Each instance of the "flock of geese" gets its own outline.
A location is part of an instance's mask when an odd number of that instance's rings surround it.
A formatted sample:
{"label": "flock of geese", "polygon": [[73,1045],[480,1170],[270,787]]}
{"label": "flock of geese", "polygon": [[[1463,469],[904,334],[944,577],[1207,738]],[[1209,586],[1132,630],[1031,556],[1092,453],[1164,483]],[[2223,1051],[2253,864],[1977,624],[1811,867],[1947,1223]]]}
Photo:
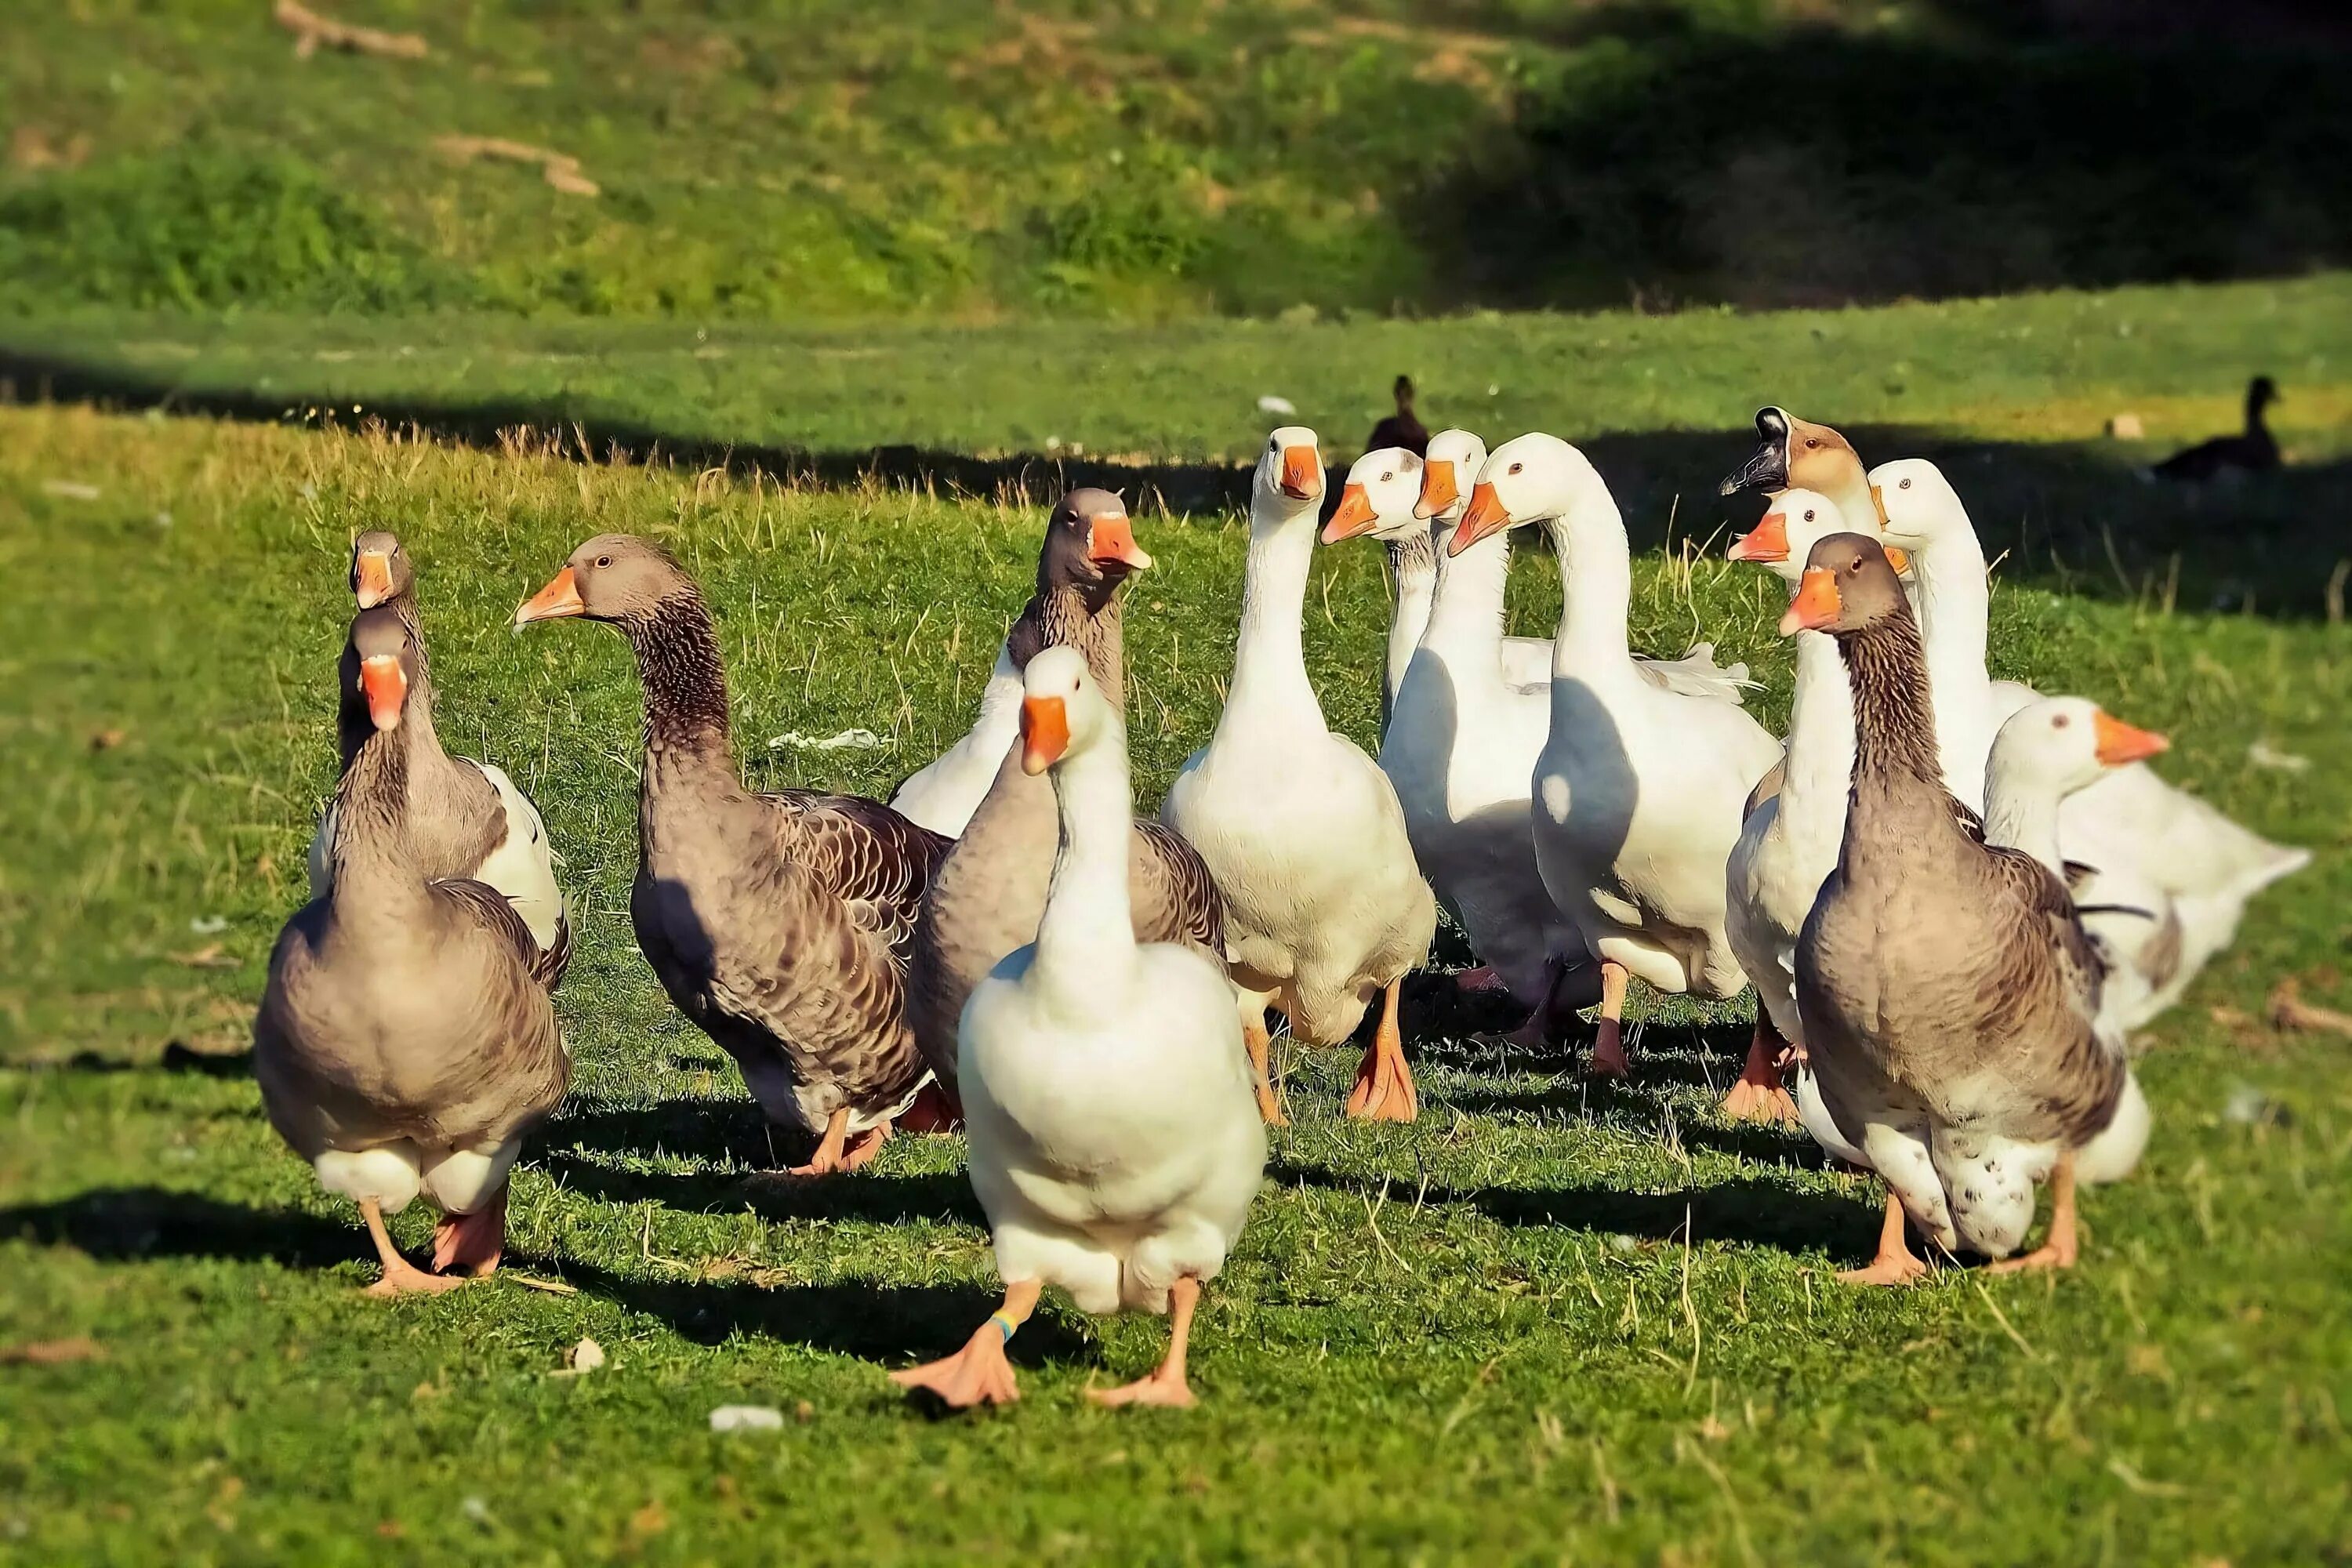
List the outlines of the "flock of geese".
{"label": "flock of geese", "polygon": [[[1189,1404],[1184,1356],[1194,1305],[1242,1229],[1284,1106],[1270,1060],[1269,1008],[1307,1045],[1340,1045],[1378,1008],[1346,1113],[1411,1121],[1418,1100],[1397,1022],[1400,983],[1426,961],[1442,907],[1479,955],[1456,984],[1513,998],[1525,1043],[1556,1042],[1597,1001],[1591,1072],[1623,1075],[1627,989],[1759,1000],[1753,1043],[1726,1111],[1799,1122],[1835,1157],[1880,1175],[1889,1193],[1879,1255],[1846,1279],[1891,1285],[1926,1271],[1907,1236],[2008,1268],[2074,1261],[2074,1185],[2126,1174],[2149,1130],[2126,1044],[2233,934],[2246,900],[2308,857],[2263,841],[2147,769],[2167,742],[2084,701],[1987,678],[1988,564],[1958,495],[1928,461],[1865,466],[1837,431],[1765,408],[1754,454],[1723,488],[1769,492],[1764,520],[1728,552],[1785,583],[1797,668],[1789,734],[1776,739],[1741,705],[1748,674],[1702,644],[1668,661],[1629,646],[1630,545],[1609,488],[1577,447],[1537,432],[1493,449],[1458,428],[1367,452],[1332,499],[1314,430],[1276,428],[1255,463],[1235,665],[1220,720],[1151,820],[1134,816],[1123,715],[1122,585],[1152,564],[1115,494],[1075,489],[1050,514],[1031,599],[1006,637],[971,732],[891,800],[745,787],[733,749],[719,641],[698,585],[658,545],[620,534],[589,539],[514,616],[516,626],[573,617],[614,626],[635,649],[646,713],[632,919],[637,945],[676,1006],[733,1057],[766,1116],[816,1140],[800,1177],[856,1170],[896,1131],[968,1127],[970,1176],[990,1223],[1004,1303],[955,1355],[892,1375],[955,1406],[1018,1397],[1004,1346],[1052,1284],[1085,1311],[1170,1313],[1166,1360],[1106,1402]],[[443,751],[409,554],[390,532],[365,532],[350,559],[356,609],[339,671],[341,776],[312,850],[312,896],[279,936],[256,1026],[255,1064],[270,1120],[326,1188],[356,1203],[383,1260],[375,1294],[447,1289],[498,1266],[510,1163],[565,1091],[570,1063],[552,1003],[572,937],[542,820],[502,771]],[[1302,653],[1302,605],[1320,539],[1383,541],[1396,580],[1378,758],[1328,728]],[[1550,641],[1503,635],[1511,533],[1541,529],[1559,563],[1563,610]],[[441,1211],[430,1271],[404,1258],[384,1225],[421,1193]],[[2046,1243],[2022,1253],[2042,1183],[2053,1207]]]}

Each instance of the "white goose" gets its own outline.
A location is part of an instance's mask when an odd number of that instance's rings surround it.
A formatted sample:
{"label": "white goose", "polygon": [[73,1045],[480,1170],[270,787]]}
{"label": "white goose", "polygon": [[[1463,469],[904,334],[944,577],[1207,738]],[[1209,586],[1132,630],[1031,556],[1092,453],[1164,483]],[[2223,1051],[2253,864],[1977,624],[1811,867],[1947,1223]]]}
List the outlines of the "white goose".
{"label": "white goose", "polygon": [[1066,1289],[1081,1311],[1172,1313],[1171,1345],[1160,1368],[1132,1384],[1090,1395],[1102,1404],[1192,1405],[1185,1368],[1190,1325],[1202,1285],[1215,1278],[1243,1227],[1268,1148],[1226,980],[1214,961],[1188,944],[1135,942],[1129,893],[1132,796],[1121,718],[1096,687],[1079,650],[1056,646],[1035,654],[1027,665],[1020,727],[1025,772],[1052,771],[1060,838],[1036,942],[1008,955],[973,991],[960,1020],[958,1079],[969,1125],[971,1181],[989,1218],[1004,1303],[954,1357],[891,1374],[900,1385],[928,1389],[958,1407],[1019,1397],[1004,1347],[1050,1283]]}
{"label": "white goose", "polygon": [[[1757,1029],[1743,1072],[1723,1104],[1734,1119],[1798,1121],[1798,1105],[1783,1085],[1778,1061],[1780,1041],[1786,1040],[1801,1059],[1804,1037],[1794,994],[1796,944],[1822,885],[1835,866],[1843,836],[1855,745],[1851,692],[1834,638],[1823,632],[1797,631],[1796,672],[1789,730],[1777,788],[1750,809],[1727,862],[1727,938],[1759,996]],[[1759,564],[1788,584],[1792,598],[1814,542],[1847,529],[1843,512],[1831,499],[1808,489],[1790,489],[1775,495],[1756,529],[1733,542],[1727,558]],[[1899,572],[1905,564],[1899,551],[1888,552]]]}
{"label": "white goose", "polygon": [[[2142,763],[2109,769],[2099,781],[2067,797],[2060,809],[2060,836],[2069,857],[2137,883],[2158,888],[2172,900],[2180,931],[2179,962],[2158,1008],[2175,999],[2204,963],[2231,941],[2246,903],[2263,888],[2309,863],[2309,851],[2277,846],[2242,827],[2203,802],[2167,784]],[[1990,595],[1983,549],[1956,491],[1934,463],[1914,458],[1883,464],[1868,476],[1887,516],[1886,539],[1910,551],[1933,692],[1938,742],[1948,789],[1972,806],[1981,806],[1992,736],[2003,721],[2039,696],[2030,686],[1988,679],[1985,657]],[[2145,920],[2095,911],[2085,925],[2111,948],[2146,938]],[[2086,904],[2129,903],[2130,893],[2084,890]]]}
{"label": "white goose", "polygon": [[887,804],[910,822],[949,837],[960,837],[991,786],[1017,732],[1023,689],[1022,677],[1006,645],[1001,644],[971,731],[929,763],[902,782]]}
{"label": "white goose", "polygon": [[[1553,904],[1537,868],[1529,814],[1530,779],[1549,725],[1549,685],[1512,680],[1505,667],[1504,589],[1509,568],[1508,535],[1498,533],[1434,567],[1434,604],[1394,693],[1378,763],[1397,794],[1415,858],[1488,971],[1531,1014],[1517,1038],[1528,1047],[1543,1044],[1554,1017],[1594,999],[1588,994],[1561,994],[1563,971],[1588,966],[1582,939]],[[1431,489],[1429,477],[1484,460],[1484,445],[1466,431],[1446,431],[1432,438],[1427,464],[1402,447],[1369,452],[1353,466],[1323,538],[1327,544],[1368,534],[1387,541],[1432,541],[1432,519],[1467,506],[1449,477]],[[1550,644],[1538,644],[1548,665]]]}
{"label": "white goose", "polygon": [[1622,1075],[1622,1010],[1628,980],[1636,975],[1661,990],[1728,998],[1746,984],[1726,935],[1725,860],[1738,837],[1747,793],[1780,759],[1779,743],[1732,700],[1678,691],[1637,663],[1627,645],[1632,561],[1621,513],[1600,476],[1578,449],[1545,433],[1528,433],[1490,455],[1449,549],[1457,554],[1505,527],[1544,526],[1559,558],[1564,605],[1554,647],[1549,735],[1534,773],[1533,814],[1538,864],[1555,904],[1575,923],[1602,970],[1601,1021],[1592,1059],[1595,1071]]}
{"label": "white goose", "polygon": [[1211,742],[1187,760],[1171,789],[1160,816],[1196,847],[1225,900],[1227,946],[1251,1055],[1262,1064],[1267,1048],[1263,1022],[1265,1005],[1280,1005],[1299,1038],[1331,1045],[1349,1038],[1374,993],[1385,993],[1381,1022],[1349,1101],[1349,1114],[1410,1121],[1417,1107],[1395,1017],[1402,975],[1423,961],[1435,927],[1435,902],[1416,864],[1396,795],[1386,777],[1357,744],[1328,731],[1304,664],[1301,621],[1325,475],[1313,430],[1291,426],[1274,430],[1254,474],[1244,597],[1232,686]]}

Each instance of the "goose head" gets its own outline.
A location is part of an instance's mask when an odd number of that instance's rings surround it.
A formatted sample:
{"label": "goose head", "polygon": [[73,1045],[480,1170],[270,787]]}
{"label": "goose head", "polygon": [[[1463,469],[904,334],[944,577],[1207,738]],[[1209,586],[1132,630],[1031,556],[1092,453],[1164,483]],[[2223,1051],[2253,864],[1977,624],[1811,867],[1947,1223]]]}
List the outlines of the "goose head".
{"label": "goose head", "polygon": [[517,627],[545,619],[574,617],[610,622],[625,622],[652,616],[662,604],[692,586],[680,567],[664,548],[647,540],[626,534],[603,534],[591,539],[575,549],[566,564],[539,592],[520,605],[512,622]]}
{"label": "goose head", "polygon": [[2145,760],[2168,750],[2169,741],[2161,734],[2135,728],[2109,715],[2095,703],[2077,696],[2042,699],[2018,710],[2001,726],[1991,750],[1990,766],[1998,776],[2027,784],[2054,798],[2062,798],[2095,782],[2105,770]]}
{"label": "goose head", "polygon": [[[1727,560],[1759,564],[1791,586],[1799,582],[1813,544],[1829,534],[1850,531],[1842,510],[1827,497],[1805,489],[1780,491],[1770,499],[1766,513],[1752,531],[1736,538],[1727,552]],[[1908,566],[1907,555],[1898,548],[1890,547],[1885,553],[1899,574]]]}
{"label": "goose head", "polygon": [[386,732],[398,727],[416,674],[414,647],[395,611],[384,606],[362,611],[351,625],[347,659],[349,699],[364,704],[374,730]]}
{"label": "goose head", "polygon": [[1487,458],[1487,450],[1481,437],[1469,431],[1454,427],[1431,437],[1423,464],[1421,494],[1412,514],[1418,519],[1457,523],[1468,504],[1468,495]]}
{"label": "goose head", "polygon": [[2264,408],[2280,400],[2281,395],[2273,379],[2265,374],[2255,377],[2250,382],[2245,397],[2249,422],[2259,421]]}
{"label": "goose head", "polygon": [[1779,406],[1766,406],[1756,414],[1757,446],[1744,465],[1719,483],[1719,493],[1727,497],[1746,490],[1775,491],[1802,488],[1828,495],[1853,495],[1856,487],[1865,482],[1864,468],[1851,444],[1835,429],[1798,418]]}
{"label": "goose head", "polygon": [[1916,552],[1929,550],[1937,541],[1973,531],[1966,510],[1953,488],[1935,464],[1924,458],[1905,458],[1884,464],[1870,472],[1869,480],[1879,500],[1885,520],[1885,540]]}
{"label": "goose head", "polygon": [[414,566],[394,532],[386,530],[371,530],[360,533],[353,542],[350,570],[350,585],[360,611],[369,610],[412,592],[414,584]]}
{"label": "goose head", "polygon": [[1909,615],[1908,605],[1894,565],[1877,540],[1849,531],[1830,534],[1817,541],[1808,553],[1797,592],[1779,626],[1781,636],[1806,629],[1843,635],[1860,631],[1890,616]]}
{"label": "goose head", "polygon": [[1036,583],[1040,592],[1059,586],[1108,592],[1134,573],[1149,569],[1154,560],[1138,545],[1125,503],[1116,493],[1099,489],[1083,488],[1066,492],[1051,513],[1038,563]]}
{"label": "goose head", "polygon": [[1504,529],[1526,526],[1566,516],[1578,499],[1583,483],[1595,478],[1587,460],[1570,444],[1544,432],[1529,432],[1496,447],[1478,470],[1471,498],[1447,546],[1448,554],[1457,556],[1475,543]]}
{"label": "goose head", "polygon": [[1023,771],[1033,776],[1097,746],[1118,720],[1091,676],[1082,654],[1065,645],[1038,651],[1023,672],[1024,697],[1020,721]]}
{"label": "goose head", "polygon": [[1324,493],[1327,482],[1317,433],[1307,426],[1295,426],[1273,429],[1259,457],[1253,478],[1251,514],[1282,521],[1314,513]]}
{"label": "goose head", "polygon": [[1368,534],[1386,542],[1427,533],[1429,524],[1417,519],[1414,507],[1423,489],[1423,461],[1403,447],[1389,447],[1366,453],[1352,465],[1344,483],[1338,508],[1322,531],[1321,539],[1326,545]]}

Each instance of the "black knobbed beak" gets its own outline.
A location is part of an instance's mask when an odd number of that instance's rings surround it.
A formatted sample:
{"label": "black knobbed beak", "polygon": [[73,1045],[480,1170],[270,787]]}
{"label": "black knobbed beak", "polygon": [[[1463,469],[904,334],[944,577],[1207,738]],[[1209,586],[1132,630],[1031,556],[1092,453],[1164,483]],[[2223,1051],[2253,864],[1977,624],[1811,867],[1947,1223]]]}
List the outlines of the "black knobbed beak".
{"label": "black knobbed beak", "polygon": [[1727,498],[1748,489],[1770,492],[1789,489],[1788,464],[1789,419],[1784,411],[1775,406],[1766,406],[1754,416],[1759,444],[1742,467],[1719,483],[1718,494]]}

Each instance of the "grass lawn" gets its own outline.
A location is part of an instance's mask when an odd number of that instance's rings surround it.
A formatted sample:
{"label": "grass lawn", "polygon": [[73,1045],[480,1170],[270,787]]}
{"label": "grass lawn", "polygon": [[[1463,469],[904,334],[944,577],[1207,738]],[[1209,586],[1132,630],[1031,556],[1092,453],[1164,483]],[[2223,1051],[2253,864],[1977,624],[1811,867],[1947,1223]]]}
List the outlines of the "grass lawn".
{"label": "grass lawn", "polygon": [[[741,750],[755,780],[880,791],[957,732],[1027,580],[1042,512],[1024,505],[663,467],[577,464],[522,440],[499,449],[37,405],[0,410],[0,553],[13,633],[0,647],[0,1346],[89,1335],[99,1359],[0,1369],[0,1561],[706,1561],[791,1553],[818,1561],[1424,1561],[2308,1563],[2352,1556],[2352,1334],[2342,1302],[2352,1236],[2352,1104],[2339,1037],[2276,1034],[2258,1020],[2278,979],[2345,1007],[2352,645],[2312,613],[2339,539],[2295,509],[2340,476],[2247,493],[2305,591],[2294,616],[2206,613],[2196,595],[2063,595],[2006,579],[1993,604],[1999,671],[2091,695],[2177,741],[2161,770],[2320,858],[2253,910],[2237,943],[2150,1037],[2140,1071],[2159,1121],[2141,1173],[2088,1198],[2085,1264],[2063,1279],[1943,1277],[1898,1295],[1832,1284],[1875,1237],[1877,1187],[1830,1171],[1802,1138],[1722,1124],[1710,1109],[1746,1038],[1738,1012],[1651,1016],[1626,1089],[1588,1089],[1557,1060],[1502,1056],[1424,1005],[1407,1017],[1425,1110],[1412,1128],[1347,1126],[1335,1114],[1349,1064],[1332,1053],[1289,1057],[1293,1111],[1251,1226],[1196,1335],[1197,1413],[1099,1413],[1077,1391],[1155,1358],[1161,1326],[1048,1311],[1015,1342],[1027,1397],[1010,1410],[937,1422],[908,1408],[881,1373],[957,1344],[993,1301],[994,1283],[956,1139],[896,1140],[869,1173],[801,1189],[760,1179],[776,1155],[729,1061],[666,1007],[627,931],[638,692],[621,640],[594,626],[506,631],[510,608],[591,531],[646,531],[678,547],[719,608]],[[510,1272],[487,1287],[387,1307],[357,1295],[373,1268],[363,1234],[269,1133],[238,1051],[332,763],[331,689],[352,531],[394,524],[417,556],[447,740],[504,763],[543,808],[582,909],[579,955],[558,1003],[579,1062],[572,1097],[518,1168]],[[1236,521],[1207,514],[1151,523],[1129,620],[1131,732],[1147,801],[1210,728],[1229,663],[1244,537]],[[2218,333],[2169,380],[2114,331],[2084,336],[2110,367],[2066,375],[2038,335],[1961,392],[1948,427],[2025,454],[2122,396],[2175,391],[2220,425],[2242,368]],[[1831,370],[1756,349],[1772,377],[1672,395],[1600,427],[1685,433],[1643,453],[1675,469],[1626,492],[1644,538],[1734,463],[1755,385],[1836,416]],[[1696,624],[1768,681],[1759,706],[1784,717],[1790,666],[1759,574],[1653,553],[1638,563],[1636,639],[1678,652]],[[1226,455],[1251,416],[1213,400],[1265,384],[1232,371],[1281,332],[1264,326],[1101,403],[1067,399],[1070,438],[1143,442],[1163,402],[1170,448]],[[1371,740],[1384,592],[1376,552],[1328,552],[1308,600],[1307,654],[1333,724]],[[2344,451],[2342,322],[2305,298],[2266,344],[2314,343],[2297,441]],[[908,427],[938,443],[1055,417],[1054,395],[943,413],[952,394],[910,378]],[[1562,344],[1611,328],[1546,322],[1524,333],[1513,395],[1578,395]],[[1509,328],[1473,323],[1415,339],[1450,401]],[[453,395],[536,328],[464,353],[426,348],[410,396]],[[2119,531],[2177,515],[2107,462],[2082,470]],[[746,412],[770,440],[856,440],[844,403],[824,416]],[[1514,585],[1519,630],[1549,624],[1549,560],[1527,558]],[[732,1402],[779,1407],[781,1432],[714,1436],[708,1412]],[[886,750],[803,753],[768,742],[861,724]],[[1363,402],[1388,345],[1319,385]],[[1866,419],[1906,417],[1866,374],[1843,383]],[[611,1358],[587,1377],[553,1375],[583,1335]],[[352,334],[373,373],[403,363],[373,327]],[[2253,537],[2209,511],[2207,563]],[[199,352],[291,357],[294,332]],[[1807,343],[1802,321],[1753,326],[1755,345]],[[1122,356],[1099,339],[1078,364],[1099,385]],[[631,395],[617,356],[593,362],[606,397]],[[2008,482],[1990,462],[1958,476],[1964,495]],[[2258,740],[2311,766],[2254,766]]]}

